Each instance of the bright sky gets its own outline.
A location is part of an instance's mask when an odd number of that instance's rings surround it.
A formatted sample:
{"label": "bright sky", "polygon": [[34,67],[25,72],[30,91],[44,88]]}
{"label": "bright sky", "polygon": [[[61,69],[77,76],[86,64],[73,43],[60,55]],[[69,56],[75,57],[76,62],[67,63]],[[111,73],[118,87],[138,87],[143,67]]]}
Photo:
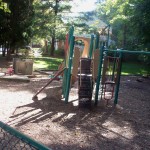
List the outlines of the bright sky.
{"label": "bright sky", "polygon": [[96,8],[95,4],[96,0],[73,0],[72,5],[73,6],[71,11],[75,13],[80,12],[92,11],[93,10]]}

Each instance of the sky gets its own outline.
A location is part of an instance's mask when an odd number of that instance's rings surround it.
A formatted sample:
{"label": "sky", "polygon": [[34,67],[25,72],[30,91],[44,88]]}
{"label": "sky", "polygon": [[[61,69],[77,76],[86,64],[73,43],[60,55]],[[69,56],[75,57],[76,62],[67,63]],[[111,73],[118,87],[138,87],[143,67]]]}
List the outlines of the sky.
{"label": "sky", "polygon": [[81,12],[85,12],[94,10],[96,7],[95,2],[98,0],[73,0],[72,4],[72,8],[71,11],[75,13]]}

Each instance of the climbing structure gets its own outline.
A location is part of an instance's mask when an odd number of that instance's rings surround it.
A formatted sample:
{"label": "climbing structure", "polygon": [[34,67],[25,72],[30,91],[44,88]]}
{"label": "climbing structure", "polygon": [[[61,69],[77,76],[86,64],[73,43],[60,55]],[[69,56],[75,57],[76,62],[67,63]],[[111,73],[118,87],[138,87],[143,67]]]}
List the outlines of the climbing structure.
{"label": "climbing structure", "polygon": [[89,58],[82,58],[81,57],[79,66],[78,82],[78,92],[79,102],[79,106],[86,106],[91,107],[92,96],[93,84],[92,76],[91,71],[91,59]]}
{"label": "climbing structure", "polygon": [[[33,100],[37,99],[37,95],[49,85],[58,76],[63,73],[63,75],[62,94],[65,100],[65,103],[68,103],[69,97],[70,89],[74,82],[78,81],[78,91],[79,105],[85,105],[91,107],[92,97],[94,94],[95,96],[95,105],[97,105],[99,99],[100,99],[99,95],[101,94],[101,98],[103,98],[108,101],[107,102],[113,98],[115,92],[115,97],[118,93],[119,89],[119,85],[121,68],[121,54],[119,57],[117,52],[112,58],[104,49],[104,45],[102,48],[100,44],[99,34],[93,35],[89,37],[75,36],[74,33],[74,29],[75,28],[71,27],[68,34],[66,35],[65,52],[65,59],[59,70],[49,82],[43,87],[33,96]],[[82,51],[79,47],[75,47],[75,41],[78,41],[76,40],[80,40],[84,43],[84,47]],[[110,96],[107,96],[107,92],[111,92]],[[110,76],[110,72],[111,70],[112,74]],[[112,79],[110,81],[108,77]],[[112,66],[114,67],[110,67],[110,64]]]}

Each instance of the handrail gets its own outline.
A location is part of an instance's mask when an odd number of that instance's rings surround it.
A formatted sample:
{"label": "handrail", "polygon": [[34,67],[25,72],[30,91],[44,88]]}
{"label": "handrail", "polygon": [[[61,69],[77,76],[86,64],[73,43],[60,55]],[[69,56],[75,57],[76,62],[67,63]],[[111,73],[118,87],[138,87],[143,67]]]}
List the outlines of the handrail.
{"label": "handrail", "polygon": [[150,52],[150,51],[145,51],[143,50],[139,51],[135,51],[131,50],[133,51],[127,50],[122,50],[120,49],[116,50],[108,49],[104,49],[104,51],[112,52],[125,53],[138,54],[148,54],[149,56]]}

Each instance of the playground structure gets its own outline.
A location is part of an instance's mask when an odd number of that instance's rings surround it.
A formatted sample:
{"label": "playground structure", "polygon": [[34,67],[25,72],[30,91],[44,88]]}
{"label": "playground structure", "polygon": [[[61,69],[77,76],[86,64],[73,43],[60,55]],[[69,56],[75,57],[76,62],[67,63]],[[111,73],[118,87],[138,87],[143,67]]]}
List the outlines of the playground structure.
{"label": "playground structure", "polygon": [[[65,103],[68,103],[70,89],[72,84],[78,80],[78,90],[79,104],[83,102],[91,106],[92,98],[96,106],[101,98],[102,99],[106,100],[107,103],[114,98],[114,105],[118,104],[118,97],[120,82],[122,63],[123,53],[140,54],[145,54],[149,56],[150,52],[142,51],[115,50],[106,49],[105,45],[108,46],[109,40],[109,30],[110,26],[108,26],[103,29],[105,30],[108,29],[108,39],[106,43],[101,42],[99,38],[99,34],[93,35],[90,37],[74,36],[74,29],[75,28],[71,27],[69,33],[66,37],[65,52],[66,57],[61,68],[49,82],[43,87],[33,96],[33,100],[37,99],[37,95],[57,77],[63,73],[63,77],[62,94],[65,100]],[[75,46],[75,41],[80,40],[84,43],[84,49],[82,50]]]}
{"label": "playground structure", "polygon": [[[62,65],[59,70],[54,76],[54,77],[49,80],[47,84],[43,87],[34,95],[33,99],[36,99],[38,94],[45,89],[46,85],[47,86],[60,75],[63,73],[63,95],[67,104],[69,97],[69,92],[72,84],[76,81],[78,81],[78,88],[79,104],[85,103],[87,106],[91,106],[92,98],[97,106],[99,99],[105,99],[107,103],[114,98],[114,105],[118,104],[118,98],[120,82],[122,63],[123,53],[140,54],[145,54],[149,56],[150,52],[136,51],[118,50],[114,50],[106,49],[104,45],[99,45],[99,36],[91,36],[90,38],[78,37],[73,36],[73,31],[72,33],[73,28],[71,28],[69,36],[71,40],[66,51],[66,57],[65,61]],[[19,132],[0,122],[0,134],[1,138],[0,144],[2,147],[6,147],[6,149],[13,147],[17,149],[48,149],[48,148],[27,137]],[[78,48],[75,47],[75,40],[81,40],[88,41],[86,46],[83,50],[83,52]],[[68,42],[69,44],[69,37]]]}

